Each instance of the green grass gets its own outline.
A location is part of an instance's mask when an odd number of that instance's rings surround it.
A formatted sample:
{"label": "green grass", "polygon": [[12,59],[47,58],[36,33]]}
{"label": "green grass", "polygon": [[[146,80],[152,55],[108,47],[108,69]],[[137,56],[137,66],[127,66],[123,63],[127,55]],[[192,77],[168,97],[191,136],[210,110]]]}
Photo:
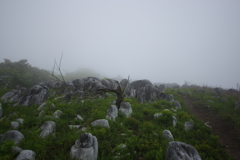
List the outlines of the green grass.
{"label": "green grass", "polygon": [[[222,160],[230,159],[221,147],[218,141],[218,137],[214,136],[209,128],[207,128],[204,124],[189,113],[188,109],[184,104],[180,96],[185,91],[167,90],[167,93],[174,95],[174,99],[179,101],[183,107],[175,113],[170,109],[174,107],[173,103],[161,100],[151,103],[139,104],[135,98],[126,98],[125,101],[131,104],[133,111],[132,116],[127,118],[120,113],[115,122],[109,121],[110,128],[91,127],[91,122],[98,119],[105,119],[107,110],[111,104],[111,100],[115,100],[113,96],[109,96],[104,99],[86,100],[83,102],[71,102],[69,105],[60,99],[54,101],[54,97],[49,98],[48,105],[44,110],[46,115],[50,116],[57,110],[61,110],[63,113],[59,119],[55,120],[56,124],[56,133],[55,137],[49,136],[44,139],[39,137],[41,125],[46,121],[38,118],[39,110],[37,110],[38,106],[25,107],[15,106],[11,103],[6,103],[2,102],[3,114],[4,118],[0,123],[0,135],[9,130],[10,122],[20,118],[24,118],[24,124],[20,126],[19,130],[26,138],[20,143],[19,147],[32,150],[36,153],[36,160],[43,160],[52,159],[57,160],[70,159],[70,149],[83,131],[75,129],[70,130],[68,125],[81,125],[88,128],[86,131],[97,137],[99,146],[98,156],[98,160],[103,160],[122,159],[127,160],[140,159],[144,159],[148,160],[153,159],[163,160],[167,149],[168,141],[162,137],[162,131],[166,129],[170,130],[174,138],[174,140],[184,142],[191,145],[197,149],[202,159],[207,160],[217,159]],[[0,157],[5,157],[5,159],[12,159],[16,158],[17,154],[12,154],[10,151],[13,142],[5,142],[0,145]],[[193,129],[189,131],[184,131],[184,122],[189,121],[193,120],[195,125]],[[228,109],[230,108],[214,102],[213,108]],[[174,114],[177,119],[177,124],[175,128],[172,124],[172,117]],[[152,116],[156,113],[161,113],[164,115],[156,119]],[[74,120],[78,113],[85,121],[78,120]],[[231,105],[234,101],[229,99],[226,105]],[[118,145],[126,144],[126,148],[122,149]],[[50,108],[51,102],[55,104],[56,108]],[[201,96],[194,95],[201,100],[204,100]],[[17,114],[9,117],[9,114],[14,112]],[[168,109],[171,111],[164,111]]]}

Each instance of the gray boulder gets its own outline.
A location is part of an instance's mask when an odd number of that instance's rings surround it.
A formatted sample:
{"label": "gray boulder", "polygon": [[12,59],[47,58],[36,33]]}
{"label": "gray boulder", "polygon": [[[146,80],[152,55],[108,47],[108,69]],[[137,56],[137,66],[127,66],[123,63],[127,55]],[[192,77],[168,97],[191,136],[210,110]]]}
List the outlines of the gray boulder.
{"label": "gray boulder", "polygon": [[34,151],[30,150],[22,150],[18,156],[17,156],[16,160],[35,160],[36,153]]}
{"label": "gray boulder", "polygon": [[154,116],[154,118],[157,118],[162,116],[164,114],[160,113],[155,113]]}
{"label": "gray boulder", "polygon": [[3,111],[2,108],[2,104],[0,102],[0,119],[2,116]]}
{"label": "gray boulder", "polygon": [[168,140],[169,141],[174,141],[173,137],[170,131],[168,130],[164,130],[162,133],[164,138]]}
{"label": "gray boulder", "polygon": [[19,122],[19,124],[23,124],[23,121],[25,121],[21,118],[16,119],[17,122]]}
{"label": "gray boulder", "polygon": [[107,111],[107,116],[106,117],[107,119],[115,121],[115,118],[118,117],[118,109],[116,105],[111,105]]}
{"label": "gray boulder", "polygon": [[0,142],[4,141],[8,141],[13,140],[15,144],[19,144],[22,139],[24,139],[24,135],[20,132],[16,130],[12,130],[5,132],[2,136],[1,134],[0,141]]}
{"label": "gray boulder", "polygon": [[193,129],[194,125],[194,122],[185,122],[184,125],[186,131]]}
{"label": "gray boulder", "polygon": [[166,154],[166,160],[201,160],[201,156],[200,158],[198,151],[193,147],[192,146],[185,143],[176,141],[173,141],[168,143],[168,148]]}
{"label": "gray boulder", "polygon": [[42,126],[39,128],[43,131],[40,133],[40,137],[43,138],[44,138],[50,134],[53,134],[55,132],[56,128],[56,123],[53,121],[47,121],[45,122],[44,122]]}
{"label": "gray boulder", "polygon": [[77,120],[82,120],[83,122],[83,118],[79,115],[76,115],[78,116],[74,119]]}
{"label": "gray boulder", "polygon": [[18,103],[20,104],[18,105],[25,106],[29,106],[35,104],[40,104],[44,102],[48,97],[48,89],[44,87],[42,87],[39,85],[34,85],[20,100]]}
{"label": "gray boulder", "polygon": [[128,102],[121,102],[119,110],[120,112],[126,115],[126,117],[130,117],[132,112],[132,108],[130,103]]}
{"label": "gray boulder", "polygon": [[56,110],[53,114],[53,116],[55,119],[59,119],[63,112],[60,110]]}
{"label": "gray boulder", "polygon": [[84,133],[79,136],[78,140],[76,140],[75,145],[74,144],[71,148],[70,156],[71,154],[71,159],[78,160],[97,160],[98,152],[98,143],[97,138],[90,133]]}
{"label": "gray boulder", "polygon": [[239,101],[235,103],[235,110],[236,110],[240,109],[240,101]]}
{"label": "gray boulder", "polygon": [[19,122],[16,122],[14,121],[10,123],[10,128],[14,130],[17,130],[19,127]]}
{"label": "gray boulder", "polygon": [[1,98],[2,101],[7,102],[18,102],[20,99],[22,95],[21,96],[22,91],[19,89],[14,89],[4,94]]}
{"label": "gray boulder", "polygon": [[178,101],[174,101],[174,105],[176,109],[181,109],[181,105]]}
{"label": "gray boulder", "polygon": [[109,128],[109,125],[108,120],[104,119],[98,119],[100,120],[96,120],[91,123],[92,126],[96,126],[107,127]]}

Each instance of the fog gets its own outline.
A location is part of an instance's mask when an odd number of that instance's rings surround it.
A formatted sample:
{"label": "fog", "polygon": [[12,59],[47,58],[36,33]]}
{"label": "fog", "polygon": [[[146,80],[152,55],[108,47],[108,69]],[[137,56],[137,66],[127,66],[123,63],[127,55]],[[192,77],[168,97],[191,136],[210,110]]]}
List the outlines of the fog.
{"label": "fog", "polygon": [[107,0],[63,1],[59,0],[43,1],[20,0],[2,1],[0,3],[0,63],[7,59],[14,61],[18,61],[22,59],[27,59],[28,63],[41,69],[52,70],[55,58],[58,62],[63,54],[61,67],[64,72],[70,72],[82,68],[87,68],[96,72],[109,78],[119,76],[126,79],[129,75],[132,80],[147,79],[153,83],[157,82],[166,83],[177,83],[181,85],[186,81],[197,85],[219,86],[225,88],[236,88],[236,84],[240,82],[240,0],[203,0],[199,1],[187,0],[182,1],[178,0],[169,1],[123,0],[119,1]]}

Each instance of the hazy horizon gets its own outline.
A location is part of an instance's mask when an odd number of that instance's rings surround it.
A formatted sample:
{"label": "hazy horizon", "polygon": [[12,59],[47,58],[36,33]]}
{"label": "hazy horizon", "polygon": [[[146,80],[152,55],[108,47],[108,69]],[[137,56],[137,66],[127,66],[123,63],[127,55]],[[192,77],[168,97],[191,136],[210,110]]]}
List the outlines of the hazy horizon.
{"label": "hazy horizon", "polygon": [[181,85],[185,82],[198,85],[216,86],[226,88],[236,88],[236,84],[240,82],[240,76],[239,72],[240,64],[240,9],[240,1],[236,0],[231,0],[193,1],[189,0],[181,1],[158,1],[154,0],[146,1],[141,0],[121,1],[112,1],[108,0],[94,1],[64,1],[60,0],[46,1],[34,1],[26,0],[18,1],[15,0],[11,1],[0,1],[0,63],[7,59],[14,61],[18,61],[22,59],[27,59],[30,65],[51,71],[54,64],[54,60],[59,61],[63,52],[62,65],[61,69],[65,72],[72,72],[78,69],[87,68],[109,78],[120,76],[126,79],[129,75],[132,80],[148,79],[153,83],[177,83]]}

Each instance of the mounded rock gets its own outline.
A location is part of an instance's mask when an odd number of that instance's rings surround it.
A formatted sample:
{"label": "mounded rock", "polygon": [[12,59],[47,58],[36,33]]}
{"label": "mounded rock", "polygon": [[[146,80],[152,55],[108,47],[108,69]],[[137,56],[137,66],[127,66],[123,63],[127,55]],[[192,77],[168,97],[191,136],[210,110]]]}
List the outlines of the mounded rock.
{"label": "mounded rock", "polygon": [[13,146],[12,148],[12,152],[15,153],[20,153],[23,149],[17,146]]}
{"label": "mounded rock", "polygon": [[165,98],[166,101],[173,102],[174,100],[174,99],[173,95],[169,94],[167,94]]}
{"label": "mounded rock", "polygon": [[44,87],[42,87],[39,85],[34,85],[20,100],[18,103],[20,104],[18,105],[25,106],[29,106],[35,104],[40,104],[44,102],[48,97],[48,89]]}
{"label": "mounded rock", "polygon": [[106,117],[107,119],[115,121],[115,118],[118,117],[118,109],[116,105],[111,105],[107,111],[107,116]]}
{"label": "mounded rock", "polygon": [[18,89],[14,89],[4,94],[1,98],[1,100],[3,100],[5,102],[18,102],[20,99],[22,95],[21,96],[22,91]]}
{"label": "mounded rock", "polygon": [[76,140],[75,145],[74,144],[71,148],[70,156],[71,154],[71,159],[82,160],[97,160],[98,152],[98,143],[97,138],[90,133],[84,133],[79,136],[78,140]]}
{"label": "mounded rock", "polygon": [[169,141],[174,141],[173,137],[170,131],[168,130],[164,130],[162,133],[164,138],[165,138]]}
{"label": "mounded rock", "polygon": [[108,127],[109,129],[109,125],[108,120],[104,119],[98,119],[100,120],[96,120],[91,123],[92,126],[97,126]]}
{"label": "mounded rock", "polygon": [[236,110],[240,109],[240,101],[239,101],[235,103],[235,110]]}
{"label": "mounded rock", "polygon": [[128,102],[121,102],[119,110],[120,112],[126,115],[126,117],[130,117],[132,112],[132,108],[130,103]]}
{"label": "mounded rock", "polygon": [[19,127],[19,122],[16,122],[14,121],[10,123],[10,128],[14,130],[17,130]]}
{"label": "mounded rock", "polygon": [[57,110],[53,113],[53,117],[57,119],[59,119],[63,112],[61,110]]}
{"label": "mounded rock", "polygon": [[19,124],[23,124],[24,119],[20,118],[16,119],[17,122],[19,122]]}
{"label": "mounded rock", "polygon": [[45,115],[45,111],[43,110],[39,113],[38,117],[39,119],[43,117]]}
{"label": "mounded rock", "polygon": [[38,108],[38,110],[42,110],[47,106],[46,102],[42,103]]}
{"label": "mounded rock", "polygon": [[186,131],[193,129],[194,125],[194,122],[185,122],[184,125]]}
{"label": "mounded rock", "polygon": [[44,138],[50,134],[53,134],[55,132],[56,128],[56,123],[53,121],[47,121],[45,122],[44,122],[42,126],[39,128],[43,131],[40,133],[40,137],[43,138]]}
{"label": "mounded rock", "polygon": [[185,143],[176,141],[173,141],[168,143],[168,148],[166,154],[166,160],[201,160],[201,156],[200,158],[198,151],[193,147],[192,146]]}
{"label": "mounded rock", "polygon": [[12,130],[5,132],[2,136],[1,134],[0,141],[0,142],[4,141],[8,141],[13,140],[15,144],[19,144],[22,139],[24,139],[24,135],[20,132],[16,130]]}
{"label": "mounded rock", "polygon": [[174,101],[174,105],[176,109],[181,109],[181,105],[178,101]]}
{"label": "mounded rock", "polygon": [[17,156],[16,160],[35,160],[36,153],[34,151],[30,150],[22,150],[18,156]]}

